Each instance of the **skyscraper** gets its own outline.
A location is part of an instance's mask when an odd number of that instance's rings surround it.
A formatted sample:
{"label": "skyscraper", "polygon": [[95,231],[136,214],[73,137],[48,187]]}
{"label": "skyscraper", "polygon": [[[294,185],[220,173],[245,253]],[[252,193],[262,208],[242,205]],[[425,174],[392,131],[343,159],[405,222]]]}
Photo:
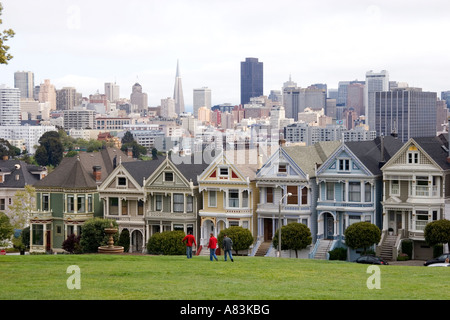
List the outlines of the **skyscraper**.
{"label": "skyscraper", "polygon": [[120,89],[119,85],[116,85],[116,83],[106,83],[104,84],[105,88],[105,93],[107,100],[109,100],[111,102],[115,102],[115,101],[120,99]]}
{"label": "skyscraper", "polygon": [[201,107],[205,107],[210,110],[212,105],[211,104],[211,89],[207,88],[208,87],[204,87],[202,88],[194,89],[193,92],[193,107],[194,117],[198,117],[198,109]]}
{"label": "skyscraper", "polygon": [[366,121],[366,124],[368,124],[370,130],[375,130],[375,92],[385,91],[389,91],[389,76],[386,70],[376,73],[371,70],[371,71],[366,72],[366,77],[364,97],[365,101],[364,102]]}
{"label": "skyscraper", "polygon": [[137,106],[137,110],[139,113],[146,112],[148,108],[148,98],[147,94],[142,91],[142,87],[139,83],[135,83],[132,87],[132,92],[130,95],[130,103],[135,106],[135,109]]}
{"label": "skyscraper", "polygon": [[38,101],[42,103],[49,102],[51,111],[52,110],[56,110],[56,90],[53,84],[51,84],[49,79],[45,79],[44,81],[45,82],[40,84],[39,97]]}
{"label": "skyscraper", "polygon": [[57,109],[60,110],[71,110],[76,106],[78,105],[77,93],[75,88],[73,87],[64,87],[61,89],[56,91],[56,101]]}
{"label": "skyscraper", "polygon": [[25,71],[19,71],[14,73],[14,87],[19,89],[20,91],[20,97],[23,98],[27,98],[32,99],[34,98],[33,94],[34,88],[34,76],[33,72]]}
{"label": "skyscraper", "polygon": [[436,132],[437,92],[424,92],[419,88],[397,88],[390,91],[379,91],[374,93],[375,119],[374,119],[377,136],[384,135],[389,135],[395,132],[404,143],[410,138],[417,137],[435,136]]}
{"label": "skyscraper", "polygon": [[241,103],[242,105],[250,103],[250,98],[254,97],[258,97],[263,95],[263,63],[258,61],[258,58],[247,58],[241,62]]}
{"label": "skyscraper", "polygon": [[182,85],[181,78],[179,70],[179,63],[177,60],[177,67],[175,80],[174,93],[173,98],[175,102],[175,112],[178,116],[179,115],[185,111],[184,101]]}
{"label": "skyscraper", "polygon": [[16,88],[9,88],[4,85],[0,85],[0,126],[20,126],[20,89]]}

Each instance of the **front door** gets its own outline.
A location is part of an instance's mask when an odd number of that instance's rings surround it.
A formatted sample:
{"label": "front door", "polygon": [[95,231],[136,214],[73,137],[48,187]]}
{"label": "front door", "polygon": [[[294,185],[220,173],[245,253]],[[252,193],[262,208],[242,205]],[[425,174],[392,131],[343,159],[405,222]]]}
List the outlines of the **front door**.
{"label": "front door", "polygon": [[274,220],[265,218],[264,221],[264,241],[272,241],[273,235],[273,221]]}
{"label": "front door", "polygon": [[334,235],[334,221],[333,217],[330,213],[326,213],[325,216],[325,238],[328,239],[333,239]]}
{"label": "front door", "polygon": [[47,252],[51,251],[51,231],[46,231],[46,250]]}

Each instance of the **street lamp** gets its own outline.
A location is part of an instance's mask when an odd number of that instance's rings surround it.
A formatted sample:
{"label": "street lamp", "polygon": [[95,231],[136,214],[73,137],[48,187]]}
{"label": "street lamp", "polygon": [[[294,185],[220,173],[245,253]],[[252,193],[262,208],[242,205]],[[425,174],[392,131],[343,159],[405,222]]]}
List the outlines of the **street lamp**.
{"label": "street lamp", "polygon": [[288,196],[292,196],[292,193],[286,193],[279,201],[279,220],[278,222],[279,226],[278,243],[278,252],[280,258],[281,256],[281,205],[284,198]]}

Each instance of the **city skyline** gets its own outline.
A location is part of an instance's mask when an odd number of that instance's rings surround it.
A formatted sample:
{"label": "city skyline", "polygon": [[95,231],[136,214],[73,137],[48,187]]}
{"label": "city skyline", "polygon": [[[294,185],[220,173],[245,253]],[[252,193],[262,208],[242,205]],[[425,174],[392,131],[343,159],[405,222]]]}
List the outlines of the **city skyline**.
{"label": "city skyline", "polygon": [[86,97],[98,91],[103,93],[106,82],[118,83],[122,99],[130,96],[132,84],[138,82],[148,95],[149,106],[158,106],[162,99],[172,95],[177,59],[180,63],[186,110],[192,111],[192,93],[195,88],[207,87],[212,90],[212,105],[224,103],[240,104],[240,63],[247,57],[255,57],[264,63],[264,95],[269,95],[270,90],[279,90],[290,77],[302,88],[315,83],[326,83],[329,88],[337,88],[339,81],[364,80],[367,71],[388,70],[391,81],[407,82],[411,87],[419,87],[426,91],[440,92],[450,90],[446,73],[450,65],[447,45],[443,40],[450,23],[445,14],[450,7],[450,3],[439,1],[420,2],[416,1],[356,1],[308,3],[293,1],[246,1],[208,2],[199,0],[162,2],[122,1],[60,1],[48,0],[44,2],[2,0],[3,8],[3,27],[13,29],[17,35],[8,42],[13,59],[6,65],[1,66],[0,83],[14,88],[14,73],[18,71],[30,71],[34,73],[36,86],[48,78],[56,88],[74,87]]}

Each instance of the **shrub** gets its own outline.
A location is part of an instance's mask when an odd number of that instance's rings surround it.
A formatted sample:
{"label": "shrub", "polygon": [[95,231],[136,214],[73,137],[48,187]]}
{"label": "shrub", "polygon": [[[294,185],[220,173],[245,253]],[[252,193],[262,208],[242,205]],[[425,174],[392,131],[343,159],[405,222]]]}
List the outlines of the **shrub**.
{"label": "shrub", "polygon": [[81,253],[81,251],[80,240],[81,236],[73,234],[72,234],[68,236],[66,240],[65,239],[62,245],[62,248],[66,251],[72,254],[77,254]]}
{"label": "shrub", "polygon": [[400,253],[397,258],[397,261],[405,261],[409,260],[409,258],[408,254],[404,253]]}
{"label": "shrub", "polygon": [[[310,229],[304,224],[300,223],[290,223],[281,227],[281,250],[295,250],[297,259],[298,257],[298,250],[304,249],[311,244],[312,240]],[[276,249],[278,246],[278,239],[279,229],[275,232],[275,236],[273,239],[273,245]]]}
{"label": "shrub", "polygon": [[181,255],[186,252],[185,245],[182,241],[185,235],[184,231],[176,230],[174,231],[167,231],[160,233],[156,233],[148,240],[147,245],[147,252],[150,254],[177,255]]}
{"label": "shrub", "polygon": [[235,254],[237,255],[239,250],[248,250],[251,245],[253,244],[254,240],[252,235],[249,230],[239,226],[232,226],[228,228],[221,231],[218,237],[218,245],[222,248],[223,239],[225,234],[231,239],[233,243],[232,245],[232,249],[235,250]]}
{"label": "shrub", "polygon": [[[98,247],[108,245],[109,236],[104,231],[105,228],[110,228],[112,223],[113,228],[117,228],[117,222],[113,220],[104,219],[100,218],[94,218],[86,221],[83,226],[83,230],[80,241],[81,249],[83,253],[98,253]],[[118,239],[118,232],[113,237],[115,244]]]}
{"label": "shrub", "polygon": [[129,251],[130,243],[130,234],[128,229],[124,229],[120,234],[118,242],[118,245],[124,247],[124,252],[128,252]]}
{"label": "shrub", "polygon": [[337,260],[346,261],[347,259],[347,249],[342,247],[338,247],[340,248],[336,248],[330,251],[329,252],[329,260]]}
{"label": "shrub", "polygon": [[410,258],[412,257],[413,243],[410,239],[402,241],[402,243],[401,252],[405,254]]}

